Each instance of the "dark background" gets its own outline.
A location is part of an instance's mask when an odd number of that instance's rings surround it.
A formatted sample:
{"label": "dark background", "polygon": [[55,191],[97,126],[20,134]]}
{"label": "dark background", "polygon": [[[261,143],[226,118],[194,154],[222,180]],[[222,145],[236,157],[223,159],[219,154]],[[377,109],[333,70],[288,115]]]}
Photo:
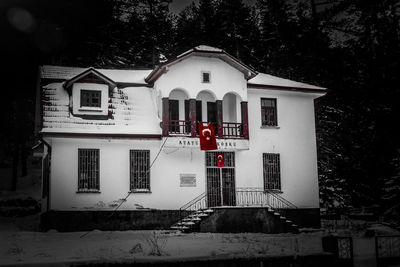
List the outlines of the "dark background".
{"label": "dark background", "polygon": [[321,201],[323,207],[367,206],[376,205],[382,214],[396,208],[400,202],[399,91],[398,76],[399,64],[400,4],[393,0],[382,1],[364,0],[287,0],[283,1],[269,0],[246,1],[236,0],[201,0],[196,4],[190,4],[179,13],[169,11],[169,1],[155,0],[118,0],[52,1],[48,0],[30,1],[14,1],[0,2],[0,42],[2,130],[0,134],[0,163],[2,167],[13,167],[15,178],[18,169],[22,168],[22,176],[28,172],[25,162],[37,138],[33,130],[35,95],[38,79],[38,67],[43,64],[89,67],[132,69],[152,68],[162,60],[170,58],[192,47],[203,44],[221,48],[258,71],[329,88],[329,93],[316,103],[316,113]]}

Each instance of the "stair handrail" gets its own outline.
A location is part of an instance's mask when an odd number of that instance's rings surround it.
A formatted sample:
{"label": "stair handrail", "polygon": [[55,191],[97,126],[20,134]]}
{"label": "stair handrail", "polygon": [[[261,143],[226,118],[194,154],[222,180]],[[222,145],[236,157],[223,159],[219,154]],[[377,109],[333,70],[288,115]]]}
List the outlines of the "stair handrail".
{"label": "stair handrail", "polygon": [[[198,196],[182,206],[180,209],[181,210],[191,210],[192,207],[198,205],[196,204],[200,203],[204,198],[205,200],[206,192],[204,192]],[[205,206],[204,207],[205,209]]]}
{"label": "stair handrail", "polygon": [[283,202],[286,208],[288,208],[297,209],[298,207],[288,200],[284,198],[279,194],[276,192],[270,191],[266,191],[266,193],[268,193],[272,195],[276,198],[280,200],[279,201]]}
{"label": "stair handrail", "polygon": [[[257,203],[252,203],[252,205],[255,205],[268,206],[272,208],[279,209],[297,209],[297,206],[281,196],[281,195],[275,192],[258,187],[237,187],[236,190],[236,194],[241,193],[257,194],[259,195],[254,198],[253,196],[253,200],[255,199],[259,202]],[[236,202],[236,206],[241,206],[241,204]],[[237,197],[238,200],[244,198],[241,198]],[[247,207],[249,205],[247,202]]]}
{"label": "stair handrail", "polygon": [[[236,193],[247,193],[245,192],[254,193],[260,193],[265,197],[258,199],[260,203],[254,203],[257,205],[266,206],[270,206],[271,208],[286,209],[297,209],[297,206],[288,200],[283,197],[278,193],[270,190],[264,190],[263,188],[255,187],[236,187]],[[202,209],[206,208],[206,204],[205,200],[206,196],[206,192],[204,192],[198,196],[182,206],[180,209],[181,211],[186,210],[195,210]],[[237,202],[236,206],[241,206],[241,204]]]}

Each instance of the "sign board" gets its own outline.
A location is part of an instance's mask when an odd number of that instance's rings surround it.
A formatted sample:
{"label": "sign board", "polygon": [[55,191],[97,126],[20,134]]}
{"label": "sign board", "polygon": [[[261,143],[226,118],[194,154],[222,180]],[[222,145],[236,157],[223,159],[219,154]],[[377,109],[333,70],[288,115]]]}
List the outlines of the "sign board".
{"label": "sign board", "polygon": [[180,174],[180,187],[196,187],[196,175],[194,174]]}
{"label": "sign board", "polygon": [[[175,137],[169,137],[165,144],[165,147],[174,148],[196,148],[200,150],[200,143],[199,138],[181,137],[177,137],[173,136]],[[218,150],[227,150],[231,151],[240,150],[248,150],[249,148],[249,140],[245,139],[217,139],[217,144]]]}

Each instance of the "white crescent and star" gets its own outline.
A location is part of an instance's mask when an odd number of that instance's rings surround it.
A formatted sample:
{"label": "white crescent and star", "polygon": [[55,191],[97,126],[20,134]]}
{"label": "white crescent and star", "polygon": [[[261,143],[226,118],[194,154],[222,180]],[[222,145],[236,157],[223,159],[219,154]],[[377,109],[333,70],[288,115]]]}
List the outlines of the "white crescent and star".
{"label": "white crescent and star", "polygon": [[[210,140],[211,132],[211,130],[209,129],[203,129],[202,131],[202,135],[207,138],[206,139],[206,140]],[[206,136],[205,133],[205,132],[209,132],[209,136]]]}

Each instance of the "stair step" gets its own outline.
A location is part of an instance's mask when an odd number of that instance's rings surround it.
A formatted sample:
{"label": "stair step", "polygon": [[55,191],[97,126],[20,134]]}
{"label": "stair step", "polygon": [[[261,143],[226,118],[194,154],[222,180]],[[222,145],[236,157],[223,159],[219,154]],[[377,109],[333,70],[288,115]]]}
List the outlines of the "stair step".
{"label": "stair step", "polygon": [[196,216],[199,217],[205,217],[210,216],[208,214],[204,213],[197,213]]}
{"label": "stair step", "polygon": [[191,221],[185,221],[180,223],[182,225],[194,225],[195,223]]}
{"label": "stair step", "polygon": [[286,220],[286,217],[282,216],[280,216],[280,219],[285,220]]}
{"label": "stair step", "polygon": [[201,221],[202,219],[196,216],[195,218],[194,216],[192,217],[187,218],[187,220],[196,221]]}
{"label": "stair step", "polygon": [[290,223],[293,224],[293,221],[289,220],[286,220],[286,223]]}
{"label": "stair step", "polygon": [[280,213],[278,212],[274,212],[274,215],[279,216],[280,216]]}
{"label": "stair step", "polygon": [[202,211],[205,213],[211,213],[215,212],[211,209],[207,209]]}
{"label": "stair step", "polygon": [[177,230],[186,230],[190,228],[186,226],[172,226],[169,228]]}

